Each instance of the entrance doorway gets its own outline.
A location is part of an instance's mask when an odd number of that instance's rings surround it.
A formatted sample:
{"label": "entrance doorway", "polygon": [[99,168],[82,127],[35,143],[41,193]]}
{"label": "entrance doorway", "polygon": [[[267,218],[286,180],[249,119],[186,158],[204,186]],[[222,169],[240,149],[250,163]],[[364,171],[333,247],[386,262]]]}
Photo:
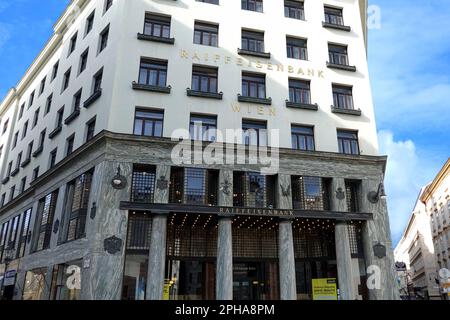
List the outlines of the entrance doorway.
{"label": "entrance doorway", "polygon": [[277,298],[278,292],[278,266],[276,262],[242,262],[233,264],[233,296],[234,300],[272,300]]}

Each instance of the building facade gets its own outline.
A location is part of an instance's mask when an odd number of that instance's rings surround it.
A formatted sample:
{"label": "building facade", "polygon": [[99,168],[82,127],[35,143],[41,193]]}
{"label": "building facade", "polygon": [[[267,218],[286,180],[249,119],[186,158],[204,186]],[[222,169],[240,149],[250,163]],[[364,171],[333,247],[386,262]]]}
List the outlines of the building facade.
{"label": "building facade", "polygon": [[[21,80],[1,103],[0,272],[3,276],[3,297],[17,299],[237,299],[312,299],[312,279],[336,279],[341,299],[397,299],[394,262],[383,183],[386,157],[379,155],[366,55],[366,1],[322,1],[124,0],[73,0],[54,26],[54,34]],[[250,161],[250,152],[267,148],[276,170],[267,173],[267,163]],[[230,161],[206,161],[205,154],[219,155],[223,151],[233,152]],[[200,157],[200,162],[177,162],[182,154],[183,160]],[[234,135],[223,134],[229,129],[238,130]],[[193,153],[186,152],[194,141]],[[241,151],[247,160],[239,162]]]}

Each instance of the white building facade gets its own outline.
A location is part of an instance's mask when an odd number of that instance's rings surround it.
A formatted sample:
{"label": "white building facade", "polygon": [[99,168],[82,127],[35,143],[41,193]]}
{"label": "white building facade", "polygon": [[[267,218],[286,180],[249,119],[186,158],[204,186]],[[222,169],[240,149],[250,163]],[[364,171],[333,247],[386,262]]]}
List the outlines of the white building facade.
{"label": "white building facade", "polygon": [[[54,34],[17,85],[0,104],[0,161],[1,167],[0,208],[0,272],[3,276],[3,297],[17,299],[312,299],[312,279],[337,279],[341,299],[397,299],[387,209],[382,189],[386,158],[379,155],[366,55],[366,1],[222,1],[73,0],[54,26]],[[235,151],[267,146],[278,157],[276,173],[262,174],[263,163],[174,163],[173,153],[182,129],[204,149],[210,142],[225,143]],[[381,273],[375,286],[365,285],[373,270]],[[222,135],[227,129],[242,130],[237,139]],[[75,269],[78,278],[75,286],[64,286]]]}

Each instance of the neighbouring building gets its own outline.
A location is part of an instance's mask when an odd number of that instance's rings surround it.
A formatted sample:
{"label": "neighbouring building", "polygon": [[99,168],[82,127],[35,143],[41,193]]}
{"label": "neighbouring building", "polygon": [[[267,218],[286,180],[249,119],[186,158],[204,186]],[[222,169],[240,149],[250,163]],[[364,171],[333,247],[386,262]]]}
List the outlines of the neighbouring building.
{"label": "neighbouring building", "polygon": [[[397,299],[394,262],[383,182],[387,158],[379,154],[366,53],[367,29],[367,1],[176,0],[73,0],[54,26],[54,34],[15,88],[11,90],[0,105],[0,161],[1,165],[0,210],[0,272],[4,299],[223,299],[312,299],[312,279],[337,279],[340,299]],[[205,162],[190,164],[174,162],[181,135],[185,144],[194,141],[201,154],[214,143],[224,142],[229,150],[249,154],[253,149],[268,146],[271,155],[278,155],[277,172],[266,173],[264,163],[240,162]],[[230,138],[219,133],[236,128],[243,134]],[[182,128],[188,136],[173,133]],[[271,133],[278,128],[278,138]]]}

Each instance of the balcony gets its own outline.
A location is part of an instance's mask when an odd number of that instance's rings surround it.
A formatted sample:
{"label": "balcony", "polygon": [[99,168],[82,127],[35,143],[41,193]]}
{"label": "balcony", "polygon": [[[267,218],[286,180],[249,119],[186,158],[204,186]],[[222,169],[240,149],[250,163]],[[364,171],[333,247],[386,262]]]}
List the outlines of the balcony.
{"label": "balcony", "polygon": [[163,43],[172,45],[175,43],[175,39],[173,38],[159,37],[151,35],[140,33],[137,34],[137,39],[141,40],[148,41]]}
{"label": "balcony", "polygon": [[356,116],[360,116],[362,115],[362,111],[359,109],[346,108],[342,107],[331,106],[331,109],[332,113],[338,114],[351,115]]}
{"label": "balcony", "polygon": [[15,177],[19,172],[20,171],[20,167],[18,166],[11,172],[10,176],[11,174],[11,177]]}
{"label": "balcony", "polygon": [[216,93],[212,92],[196,91],[189,88],[187,88],[187,96],[196,97],[207,98],[211,99],[222,100],[223,98],[223,92]]}
{"label": "balcony", "polygon": [[325,17],[325,21],[322,24],[324,28],[327,28],[350,32],[352,27],[344,25],[344,22],[342,17],[340,16],[327,14]]}
{"label": "balcony", "polygon": [[48,135],[49,139],[52,139],[58,135],[62,130],[62,125],[58,125],[49,135],[49,137]]}
{"label": "balcony", "polygon": [[65,119],[64,124],[68,125],[69,124],[75,120],[80,114],[80,108],[75,108],[73,112]]}
{"label": "balcony", "polygon": [[10,178],[9,174],[8,176],[3,179],[1,180],[3,181],[1,181],[3,185],[9,182]]}
{"label": "balcony", "polygon": [[102,94],[102,89],[98,89],[84,102],[83,106],[84,108],[88,108],[91,105],[98,99],[99,99]]}
{"label": "balcony", "polygon": [[31,162],[31,158],[30,157],[26,159],[21,163],[21,167],[24,168]]}
{"label": "balcony", "polygon": [[244,55],[269,59],[271,58],[271,53],[262,52],[256,51],[252,51],[238,48],[238,50],[237,50],[239,55]]}
{"label": "balcony", "polygon": [[132,87],[134,90],[138,90],[145,91],[162,93],[169,94],[171,93],[171,89],[172,87],[170,85],[166,87],[162,86],[157,86],[145,84],[140,84],[134,81],[133,80]]}
{"label": "balcony", "polygon": [[39,149],[37,149],[33,152],[32,156],[35,158],[43,152],[43,145],[42,145],[37,148]]}
{"label": "balcony", "polygon": [[241,102],[252,103],[266,105],[272,105],[272,98],[260,98],[247,96],[243,96],[240,94],[238,94],[238,101]]}
{"label": "balcony", "polygon": [[286,107],[290,108],[307,110],[318,111],[318,104],[301,103],[293,102],[286,100]]}

